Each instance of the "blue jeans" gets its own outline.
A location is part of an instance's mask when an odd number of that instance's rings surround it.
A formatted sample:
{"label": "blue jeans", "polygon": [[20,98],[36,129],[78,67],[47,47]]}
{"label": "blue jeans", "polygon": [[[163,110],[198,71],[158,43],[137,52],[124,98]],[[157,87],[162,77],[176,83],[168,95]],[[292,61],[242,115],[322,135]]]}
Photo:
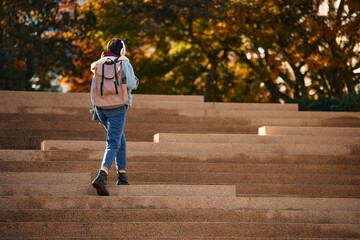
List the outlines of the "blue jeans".
{"label": "blue jeans", "polygon": [[96,112],[100,120],[100,121],[107,131],[106,144],[106,148],[102,162],[102,166],[106,166],[109,170],[115,158],[117,170],[126,169],[126,141],[124,131],[126,117],[127,105],[123,106],[118,108],[112,109],[106,109],[96,108]]}

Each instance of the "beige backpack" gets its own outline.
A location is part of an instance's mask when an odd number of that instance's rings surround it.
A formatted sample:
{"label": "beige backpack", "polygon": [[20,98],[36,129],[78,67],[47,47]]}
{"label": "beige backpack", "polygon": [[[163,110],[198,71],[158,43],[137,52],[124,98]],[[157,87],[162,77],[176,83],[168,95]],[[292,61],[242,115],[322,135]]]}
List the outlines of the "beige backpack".
{"label": "beige backpack", "polygon": [[118,61],[117,57],[114,61],[109,58],[102,64],[98,63],[96,65],[94,74],[95,78],[95,87],[93,88],[93,92],[95,104],[98,107],[106,109],[111,109],[120,107],[126,104],[128,98],[126,82],[122,82],[122,61]]}

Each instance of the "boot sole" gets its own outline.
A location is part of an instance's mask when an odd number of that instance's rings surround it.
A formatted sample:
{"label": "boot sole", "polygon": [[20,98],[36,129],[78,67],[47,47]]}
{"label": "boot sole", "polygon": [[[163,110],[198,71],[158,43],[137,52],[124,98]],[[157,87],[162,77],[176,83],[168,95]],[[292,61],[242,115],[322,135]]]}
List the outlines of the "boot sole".
{"label": "boot sole", "polygon": [[117,182],[117,185],[120,185],[118,186],[123,185],[131,185],[127,182]]}
{"label": "boot sole", "polygon": [[109,196],[109,192],[105,189],[101,187],[98,183],[94,182],[93,181],[92,185],[96,190],[98,195],[101,196]]}

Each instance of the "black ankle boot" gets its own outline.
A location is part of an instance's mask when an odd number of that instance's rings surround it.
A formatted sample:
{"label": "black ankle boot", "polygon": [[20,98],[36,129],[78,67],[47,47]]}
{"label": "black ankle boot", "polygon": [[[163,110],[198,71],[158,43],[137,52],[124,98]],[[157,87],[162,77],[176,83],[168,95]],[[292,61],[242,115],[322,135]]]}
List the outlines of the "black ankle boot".
{"label": "black ankle boot", "polygon": [[107,173],[105,171],[101,170],[99,170],[99,173],[97,177],[93,180],[92,185],[96,190],[99,196],[109,196],[109,193],[107,189],[106,190],[107,178]]}
{"label": "black ankle boot", "polygon": [[128,179],[126,173],[124,173],[118,172],[118,178],[117,185],[130,185],[128,181]]}

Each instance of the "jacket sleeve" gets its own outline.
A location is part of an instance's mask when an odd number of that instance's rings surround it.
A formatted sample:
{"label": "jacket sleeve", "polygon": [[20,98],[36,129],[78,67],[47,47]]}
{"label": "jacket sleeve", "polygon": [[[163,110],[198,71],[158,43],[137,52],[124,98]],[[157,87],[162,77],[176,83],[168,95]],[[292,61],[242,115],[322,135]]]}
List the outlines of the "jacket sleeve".
{"label": "jacket sleeve", "polygon": [[127,61],[122,61],[123,67],[123,74],[126,78],[126,82],[127,86],[128,89],[133,90],[137,89],[138,85],[139,85],[139,81],[137,77],[135,75],[132,65]]}
{"label": "jacket sleeve", "polygon": [[94,97],[93,88],[95,88],[95,76],[93,76],[91,85],[90,94],[91,101],[93,106],[95,106],[95,105]]}

